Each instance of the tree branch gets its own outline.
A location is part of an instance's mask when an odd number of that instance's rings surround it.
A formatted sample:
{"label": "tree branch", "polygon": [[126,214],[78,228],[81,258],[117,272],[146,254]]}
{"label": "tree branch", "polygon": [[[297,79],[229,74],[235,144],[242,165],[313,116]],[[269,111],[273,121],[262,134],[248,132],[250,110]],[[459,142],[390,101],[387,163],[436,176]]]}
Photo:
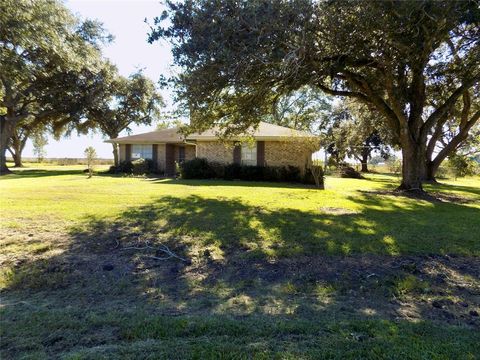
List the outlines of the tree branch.
{"label": "tree branch", "polygon": [[422,133],[426,135],[430,129],[434,126],[434,124],[438,121],[452,108],[459,97],[463,94],[465,90],[474,85],[480,78],[480,72],[464,83],[452,93],[448,99],[429,116],[422,127]]}

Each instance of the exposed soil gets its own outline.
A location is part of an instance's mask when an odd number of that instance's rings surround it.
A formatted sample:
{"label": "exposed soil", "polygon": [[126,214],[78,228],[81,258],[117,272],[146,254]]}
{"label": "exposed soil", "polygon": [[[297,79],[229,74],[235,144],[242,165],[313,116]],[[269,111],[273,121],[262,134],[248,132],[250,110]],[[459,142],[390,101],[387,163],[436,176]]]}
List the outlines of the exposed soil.
{"label": "exposed soil", "polygon": [[368,191],[358,190],[360,192],[371,195],[383,195],[398,196],[402,196],[415,199],[423,200],[434,203],[446,202],[460,204],[466,204],[475,202],[477,200],[454,194],[450,194],[439,192],[412,191],[394,190],[388,190]]}
{"label": "exposed soil", "polygon": [[[98,244],[92,239],[90,246],[73,249],[56,250],[56,256],[49,253],[39,253],[27,259],[18,257],[3,260],[3,264],[28,271],[36,270],[34,278],[23,277],[2,292],[12,301],[28,300],[27,294],[42,293],[56,303],[65,301],[72,305],[78,300],[77,292],[81,289],[82,296],[86,296],[90,305],[99,305],[112,300],[98,294],[102,290],[120,292],[114,299],[130,306],[148,306],[152,302],[157,304],[155,311],[170,315],[211,313],[221,308],[234,315],[242,315],[250,312],[269,313],[274,302],[277,312],[292,311],[299,316],[309,316],[319,311],[328,311],[363,316],[377,316],[391,320],[406,319],[411,321],[426,320],[480,328],[480,318],[474,315],[480,311],[480,257],[458,257],[453,255],[409,256],[362,255],[342,256],[308,256],[278,259],[257,259],[240,251],[216,260],[207,250],[184,261],[173,258],[159,261],[166,253],[152,249],[127,249],[137,244],[120,244],[114,239],[109,243]],[[187,258],[185,247],[170,247],[177,254]],[[124,283],[125,291],[118,291],[118,283]]]}

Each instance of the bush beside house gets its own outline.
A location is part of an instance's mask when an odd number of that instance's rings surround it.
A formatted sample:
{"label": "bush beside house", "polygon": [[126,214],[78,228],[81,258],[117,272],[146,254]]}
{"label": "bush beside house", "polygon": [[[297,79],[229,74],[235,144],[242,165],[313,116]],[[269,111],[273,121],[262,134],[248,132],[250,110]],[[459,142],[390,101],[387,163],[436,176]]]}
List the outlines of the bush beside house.
{"label": "bush beside house", "polygon": [[[280,182],[302,183],[315,185],[316,183],[313,174],[308,170],[302,175],[300,168],[293,166],[258,166],[242,165],[233,163],[227,165],[215,162],[210,162],[204,158],[196,158],[179,164],[179,174],[182,179],[213,179],[234,180],[257,181]],[[132,161],[122,161],[118,167],[111,166],[109,173],[122,173],[136,175],[142,175],[152,173],[159,173],[152,161],[147,159],[139,159]],[[323,174],[320,180],[323,186]]]}
{"label": "bush beside house", "polygon": [[271,166],[254,166],[235,164],[230,164],[226,165],[210,162],[203,158],[197,158],[195,159],[183,162],[180,166],[180,176],[184,179],[214,179],[235,180],[258,181],[281,182],[298,182],[310,184],[315,184],[313,177],[308,170],[303,177],[299,168],[294,166],[281,166],[277,167]]}
{"label": "bush beside house", "polygon": [[108,173],[121,173],[137,175],[142,175],[152,173],[157,173],[157,169],[156,169],[152,160],[148,159],[144,159],[140,158],[142,159],[137,159],[133,161],[124,161],[120,162],[119,167],[111,166]]}

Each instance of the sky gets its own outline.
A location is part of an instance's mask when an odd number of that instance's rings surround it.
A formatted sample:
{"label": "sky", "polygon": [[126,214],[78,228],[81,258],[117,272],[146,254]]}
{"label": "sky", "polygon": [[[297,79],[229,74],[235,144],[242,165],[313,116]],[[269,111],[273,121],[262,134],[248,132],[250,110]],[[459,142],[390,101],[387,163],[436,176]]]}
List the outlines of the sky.
{"label": "sky", "polygon": [[[103,23],[107,31],[115,37],[114,42],[104,47],[103,52],[104,56],[110,59],[118,68],[121,75],[127,76],[141,68],[148,77],[157,82],[161,74],[168,76],[171,72],[170,67],[173,62],[169,45],[165,42],[156,42],[150,45],[147,41],[147,34],[150,28],[144,21],[146,17],[151,24],[153,17],[160,15],[164,8],[158,0],[68,0],[64,3],[72,12],[83,18],[97,19]],[[70,138],[62,138],[59,142],[49,137],[49,144],[45,147],[48,158],[80,158],[85,157],[83,153],[86,147],[91,146],[95,148],[99,158],[113,158],[111,144],[104,143],[105,138],[100,134],[80,135],[73,134]],[[135,133],[154,130],[155,125],[131,127]],[[23,153],[23,157],[34,157],[32,143],[28,142]],[[170,99],[172,95],[165,91],[161,91],[167,106],[172,106]]]}

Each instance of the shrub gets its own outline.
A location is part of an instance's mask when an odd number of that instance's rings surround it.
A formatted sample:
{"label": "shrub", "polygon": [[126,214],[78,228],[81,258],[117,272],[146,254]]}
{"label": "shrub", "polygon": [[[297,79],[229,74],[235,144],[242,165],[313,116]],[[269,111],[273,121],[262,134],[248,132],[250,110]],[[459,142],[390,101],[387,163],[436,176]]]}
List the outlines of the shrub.
{"label": "shrub", "polygon": [[303,182],[309,184],[315,184],[316,187],[320,189],[324,189],[324,174],[323,167],[320,165],[311,165],[309,169],[306,169],[306,170]]}
{"label": "shrub", "polygon": [[466,156],[454,154],[448,157],[448,167],[454,178],[461,177],[470,176],[475,174],[475,169],[476,163],[474,160],[470,159]]}
{"label": "shrub", "polygon": [[131,161],[124,161],[120,162],[119,166],[115,168],[116,167],[111,167],[110,169],[114,168],[116,173],[117,172],[121,173],[132,174],[133,172],[133,165]]}
{"label": "shrub", "polygon": [[272,167],[268,166],[264,168],[264,179],[265,181],[276,182],[281,181],[281,168],[279,167]]}
{"label": "shrub", "polygon": [[212,173],[212,177],[218,179],[224,179],[225,177],[225,165],[221,163],[215,162],[211,162],[209,163]]}
{"label": "shrub", "polygon": [[241,177],[241,165],[232,163],[233,164],[226,165],[224,169],[224,178],[225,180],[229,180],[240,179]]}
{"label": "shrub", "polygon": [[132,173],[135,175],[143,175],[152,172],[153,168],[153,161],[149,159],[144,159],[140,158],[135,160],[131,162],[132,166]]}
{"label": "shrub", "polygon": [[180,164],[180,174],[181,178],[186,179],[206,179],[214,177],[215,173],[210,165],[206,159],[202,158],[196,158],[191,160],[185,161]]}
{"label": "shrub", "polygon": [[226,165],[214,162],[210,163],[207,159],[197,158],[192,160],[186,161],[180,164],[180,174],[183,179],[205,179],[212,178],[228,180],[263,181],[277,182],[281,181],[290,182],[302,182],[315,185],[315,181],[311,174],[308,175],[308,170],[303,178],[299,168],[294,166],[278,167],[241,165],[233,163]]}
{"label": "shrub", "polygon": [[264,167],[260,166],[241,166],[240,169],[240,179],[250,181],[263,181],[265,180],[264,173]]}
{"label": "shrub", "polygon": [[397,175],[401,173],[402,166],[402,162],[397,158],[395,156],[391,156],[386,160],[386,164],[389,170],[389,172],[394,174]]}
{"label": "shrub", "polygon": [[301,178],[300,173],[300,169],[297,167],[289,165],[289,166],[281,168],[281,181],[294,182],[300,182]]}
{"label": "shrub", "polygon": [[445,179],[447,178],[449,174],[449,170],[451,170],[447,167],[449,166],[445,166],[441,165],[438,169],[436,173],[435,177],[439,179]]}
{"label": "shrub", "polygon": [[344,178],[348,178],[363,179],[363,176],[357,171],[353,168],[349,166],[344,166],[340,168],[340,177]]}

